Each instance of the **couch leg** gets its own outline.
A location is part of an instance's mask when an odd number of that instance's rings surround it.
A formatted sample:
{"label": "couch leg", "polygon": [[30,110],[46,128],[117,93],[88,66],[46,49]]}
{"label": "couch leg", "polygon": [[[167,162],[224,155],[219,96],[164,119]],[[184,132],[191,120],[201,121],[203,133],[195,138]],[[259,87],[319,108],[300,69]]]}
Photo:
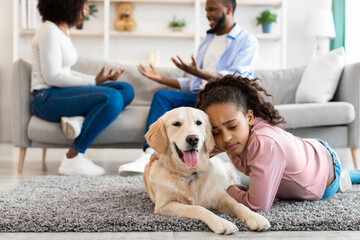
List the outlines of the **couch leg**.
{"label": "couch leg", "polygon": [[358,169],[357,153],[357,148],[351,148],[351,151],[354,164],[354,168],[357,169]]}
{"label": "couch leg", "polygon": [[22,173],[24,162],[25,157],[27,148],[20,148],[19,158],[18,165],[18,173]]}
{"label": "couch leg", "polygon": [[42,160],[44,164],[46,160],[46,154],[47,150],[48,149],[44,148],[42,150]]}

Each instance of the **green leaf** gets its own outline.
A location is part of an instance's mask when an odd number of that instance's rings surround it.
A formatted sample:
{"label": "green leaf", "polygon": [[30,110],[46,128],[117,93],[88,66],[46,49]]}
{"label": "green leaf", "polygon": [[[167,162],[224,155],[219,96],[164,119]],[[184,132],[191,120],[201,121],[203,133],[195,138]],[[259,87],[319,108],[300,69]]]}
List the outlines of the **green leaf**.
{"label": "green leaf", "polygon": [[96,4],[91,4],[89,5],[89,9],[87,13],[87,14],[84,15],[84,20],[90,20],[90,17],[94,17],[95,19],[96,15],[95,13],[99,12],[98,11]]}
{"label": "green leaf", "polygon": [[257,22],[257,26],[258,25],[265,23],[275,23],[277,19],[277,14],[272,13],[268,10],[266,10],[262,12],[256,17]]}
{"label": "green leaf", "polygon": [[172,21],[169,22],[169,27],[184,27],[186,26],[186,22],[185,19],[179,20],[176,19],[176,16],[174,16]]}

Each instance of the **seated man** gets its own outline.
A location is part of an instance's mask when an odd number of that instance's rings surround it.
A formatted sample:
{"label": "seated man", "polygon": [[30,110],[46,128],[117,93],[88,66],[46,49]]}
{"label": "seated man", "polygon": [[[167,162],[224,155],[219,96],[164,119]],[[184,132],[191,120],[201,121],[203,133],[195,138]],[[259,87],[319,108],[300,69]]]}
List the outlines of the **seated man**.
{"label": "seated man", "polygon": [[[182,91],[164,90],[157,91],[153,98],[147,121],[146,132],[148,131],[150,125],[166,112],[172,109],[183,106],[194,107],[199,91],[203,89],[207,81],[211,81],[228,74],[232,74],[237,72],[244,77],[252,78],[254,74],[253,69],[254,64],[258,51],[258,42],[256,38],[243,30],[233,20],[233,16],[236,5],[236,0],[206,0],[206,16],[209,22],[210,28],[207,32],[207,36],[200,46],[195,60],[193,56],[191,58],[191,63],[184,63],[180,57],[170,59],[176,66],[191,75],[187,78],[172,79],[161,76],[150,64],[151,71],[146,70],[142,65],[138,65],[138,69],[142,75],[156,82],[180,89]],[[123,175],[137,173],[142,173],[154,150],[148,146],[148,144],[145,140],[142,156],[133,162],[120,166],[119,173]]]}

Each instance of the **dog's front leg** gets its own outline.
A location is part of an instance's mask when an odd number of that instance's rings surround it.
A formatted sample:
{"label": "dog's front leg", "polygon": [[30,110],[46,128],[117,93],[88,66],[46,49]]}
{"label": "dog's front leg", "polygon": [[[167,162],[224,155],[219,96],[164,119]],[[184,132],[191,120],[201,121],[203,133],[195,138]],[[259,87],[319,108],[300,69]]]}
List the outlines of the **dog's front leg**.
{"label": "dog's front leg", "polygon": [[242,204],[239,203],[234,199],[230,196],[228,194],[224,193],[220,198],[218,205],[218,209],[217,209],[219,212],[232,215],[240,219],[252,230],[258,230],[256,231],[267,230],[270,226],[270,224],[268,220],[264,217],[259,214],[254,212],[247,207]]}
{"label": "dog's front leg", "polygon": [[173,201],[166,204],[159,208],[155,208],[155,214],[175,216],[185,217],[188,218],[201,220],[209,226],[211,230],[218,234],[231,234],[238,231],[238,228],[232,223],[216,215],[207,209],[203,207],[195,205],[188,205],[174,201]]}

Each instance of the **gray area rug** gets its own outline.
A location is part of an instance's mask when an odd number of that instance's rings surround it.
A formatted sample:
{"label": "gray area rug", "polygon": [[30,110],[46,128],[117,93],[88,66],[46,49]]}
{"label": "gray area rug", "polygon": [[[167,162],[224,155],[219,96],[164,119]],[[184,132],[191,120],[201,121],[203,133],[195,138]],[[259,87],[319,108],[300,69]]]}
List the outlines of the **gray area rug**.
{"label": "gray area rug", "polygon": [[[208,227],[200,221],[176,217],[159,216],[153,214],[154,205],[147,196],[141,176],[125,177],[116,176],[90,177],[40,176],[29,180],[17,188],[0,196],[0,232],[101,232],[146,231],[211,231]],[[297,231],[302,230],[360,230],[360,186],[356,185],[350,191],[343,193],[338,193],[331,199],[311,202],[307,201],[279,201],[274,203],[270,211],[260,213],[269,219],[272,231],[283,230]],[[240,231],[249,231],[247,227],[238,220],[227,215],[219,214],[220,216],[233,222],[239,227]]]}

